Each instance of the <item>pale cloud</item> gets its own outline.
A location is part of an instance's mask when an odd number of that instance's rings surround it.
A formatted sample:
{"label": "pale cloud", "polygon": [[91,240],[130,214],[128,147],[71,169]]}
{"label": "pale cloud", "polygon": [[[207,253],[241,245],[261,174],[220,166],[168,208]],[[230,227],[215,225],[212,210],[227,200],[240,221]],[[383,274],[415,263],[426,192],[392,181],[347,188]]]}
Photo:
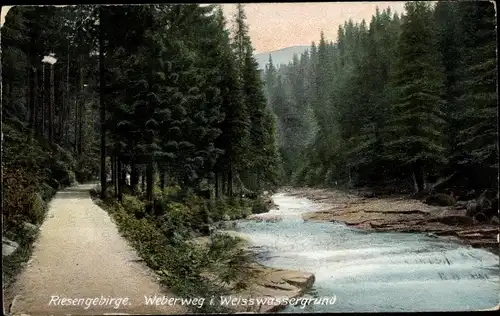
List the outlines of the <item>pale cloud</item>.
{"label": "pale cloud", "polygon": [[[313,2],[309,3],[253,3],[244,4],[250,36],[257,53],[271,51],[286,47],[298,45],[310,45],[312,41],[318,41],[320,37],[320,32],[323,31],[326,39],[334,41],[337,37],[338,26],[351,19],[355,22],[361,22],[364,18],[368,24],[377,7],[381,10],[391,7],[391,11],[400,13],[404,12],[404,2]],[[222,4],[225,14],[229,21],[233,20],[236,4]]]}

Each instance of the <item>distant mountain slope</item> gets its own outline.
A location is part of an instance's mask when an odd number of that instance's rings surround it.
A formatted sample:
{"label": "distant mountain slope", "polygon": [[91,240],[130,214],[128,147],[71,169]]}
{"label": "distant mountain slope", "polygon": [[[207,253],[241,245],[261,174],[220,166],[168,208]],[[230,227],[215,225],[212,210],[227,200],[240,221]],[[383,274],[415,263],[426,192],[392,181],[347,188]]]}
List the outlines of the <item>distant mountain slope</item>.
{"label": "distant mountain slope", "polygon": [[269,58],[269,54],[271,54],[273,60],[273,64],[277,65],[282,64],[288,64],[293,59],[293,55],[296,54],[300,57],[300,53],[301,54],[309,48],[309,46],[304,45],[300,46],[295,46],[289,47],[274,51],[257,54],[254,55],[256,59],[259,64],[259,69],[265,69],[265,66],[268,62]]}

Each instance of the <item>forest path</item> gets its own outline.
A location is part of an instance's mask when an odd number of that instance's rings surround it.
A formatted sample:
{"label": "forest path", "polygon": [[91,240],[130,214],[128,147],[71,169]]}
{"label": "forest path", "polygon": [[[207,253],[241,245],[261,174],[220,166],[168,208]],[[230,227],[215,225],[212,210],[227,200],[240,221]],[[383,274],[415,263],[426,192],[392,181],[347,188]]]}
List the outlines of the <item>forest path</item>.
{"label": "forest path", "polygon": [[[163,291],[153,272],[142,263],[136,253],[120,235],[118,229],[107,213],[91,200],[89,190],[95,185],[87,184],[72,187],[58,192],[50,204],[46,219],[40,228],[39,236],[34,246],[32,257],[6,296],[12,303],[10,310],[11,314],[55,314],[185,314],[187,309],[179,305],[146,305],[145,296],[163,295],[173,297]],[[67,302],[56,301],[56,297],[81,300],[72,306]],[[92,306],[89,299],[95,299]],[[129,298],[126,304],[123,298]]]}

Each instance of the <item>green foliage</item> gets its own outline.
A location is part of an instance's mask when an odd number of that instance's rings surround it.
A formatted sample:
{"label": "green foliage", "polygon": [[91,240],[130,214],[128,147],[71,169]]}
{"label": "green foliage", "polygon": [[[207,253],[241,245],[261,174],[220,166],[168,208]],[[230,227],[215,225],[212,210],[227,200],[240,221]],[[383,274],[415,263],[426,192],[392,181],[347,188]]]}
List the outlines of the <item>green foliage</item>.
{"label": "green foliage", "polygon": [[46,211],[46,207],[47,205],[39,193],[34,193],[30,199],[29,212],[26,216],[34,221],[32,222],[36,224],[41,224],[45,216]]}
{"label": "green foliage", "polygon": [[270,210],[271,202],[269,199],[261,198],[263,197],[258,197],[258,198],[254,200],[251,206],[251,212],[254,214],[258,214],[267,212]]}
{"label": "green foliage", "polygon": [[[183,297],[207,297],[207,302],[212,295],[220,295],[227,292],[227,284],[236,281],[242,281],[247,276],[244,269],[245,265],[252,260],[251,256],[240,248],[241,239],[223,235],[212,235],[208,248],[187,240],[195,233],[192,229],[201,207],[204,203],[199,197],[191,196],[186,198],[186,205],[177,202],[169,201],[166,193],[164,201],[165,214],[158,217],[147,216],[139,218],[136,216],[138,208],[143,207],[143,202],[139,201],[136,197],[124,195],[124,203],[119,203],[114,199],[108,199],[102,205],[111,215],[116,222],[121,232],[131,243],[148,265],[158,273],[161,282],[177,294]],[[206,304],[201,311],[206,312],[220,312],[225,311]],[[176,188],[167,188],[167,193],[175,192]],[[214,282],[214,278],[223,282],[220,284]],[[207,279],[206,274],[214,277]],[[97,197],[99,192],[93,192]]]}
{"label": "green foliage", "polygon": [[41,196],[44,201],[48,201],[55,195],[56,191],[55,189],[46,183],[44,182],[42,182],[39,187],[40,196]]}
{"label": "green foliage", "polygon": [[440,2],[434,5],[428,3],[408,2],[403,16],[392,13],[390,9],[376,11],[369,23],[348,21],[339,27],[336,42],[328,42],[322,33],[318,44],[313,43],[309,51],[276,69],[272,62],[266,67],[266,95],[277,120],[278,144],[285,171],[285,181],[295,185],[330,185],[348,182],[355,185],[373,185],[383,182],[403,182],[415,175],[419,189],[423,189],[425,181],[457,171],[468,185],[474,187],[496,187],[496,174],[498,169],[497,128],[495,119],[497,98],[494,7],[490,2]]}
{"label": "green foliage", "polygon": [[33,222],[37,222],[39,216],[33,216],[38,214],[39,209],[35,210],[32,209],[32,205],[33,197],[36,192],[36,181],[24,170],[19,168],[15,169],[11,167],[2,166],[2,177],[3,181],[2,194],[2,210],[3,231],[10,230],[13,226],[22,225],[23,221]]}

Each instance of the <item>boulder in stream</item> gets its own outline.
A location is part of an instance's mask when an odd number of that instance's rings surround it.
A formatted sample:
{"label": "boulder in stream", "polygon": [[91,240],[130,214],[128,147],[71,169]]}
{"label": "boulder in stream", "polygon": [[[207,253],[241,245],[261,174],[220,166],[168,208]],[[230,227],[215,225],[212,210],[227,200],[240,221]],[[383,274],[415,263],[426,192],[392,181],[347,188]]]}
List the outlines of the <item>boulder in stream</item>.
{"label": "boulder in stream", "polygon": [[261,214],[256,215],[254,214],[255,215],[250,215],[247,219],[256,221],[261,222],[278,222],[282,220],[281,216],[277,215]]}
{"label": "boulder in stream", "polygon": [[490,224],[497,225],[499,224],[499,218],[497,216],[493,216],[490,220]]}
{"label": "boulder in stream", "polygon": [[424,199],[424,203],[429,205],[438,206],[450,206],[455,205],[456,201],[455,198],[449,195],[441,193],[436,193],[438,194],[433,194],[428,196]]}

